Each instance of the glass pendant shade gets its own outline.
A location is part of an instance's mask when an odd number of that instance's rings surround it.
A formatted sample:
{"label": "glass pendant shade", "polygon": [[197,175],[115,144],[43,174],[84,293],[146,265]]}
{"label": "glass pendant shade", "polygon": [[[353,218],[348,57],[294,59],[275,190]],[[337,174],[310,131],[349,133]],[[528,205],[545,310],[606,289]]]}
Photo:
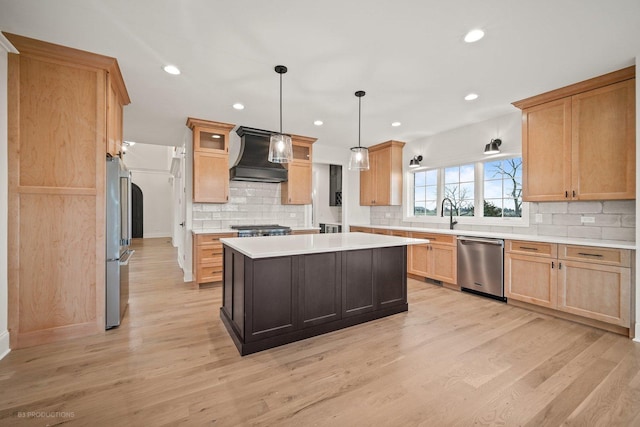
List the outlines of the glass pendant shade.
{"label": "glass pendant shade", "polygon": [[281,134],[271,134],[270,141],[268,159],[269,162],[278,163],[290,163],[293,159],[293,153],[291,137],[289,135]]}
{"label": "glass pendant shade", "polygon": [[348,168],[351,170],[368,170],[370,166],[369,165],[369,152],[367,147],[357,146],[359,147],[351,147],[351,154]]}

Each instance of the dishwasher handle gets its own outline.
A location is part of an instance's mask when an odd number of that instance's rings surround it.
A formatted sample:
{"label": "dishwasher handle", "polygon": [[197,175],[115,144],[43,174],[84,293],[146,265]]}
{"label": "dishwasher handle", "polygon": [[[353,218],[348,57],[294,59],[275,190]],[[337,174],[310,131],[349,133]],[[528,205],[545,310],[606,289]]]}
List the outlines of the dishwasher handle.
{"label": "dishwasher handle", "polygon": [[491,239],[487,239],[471,237],[458,236],[457,239],[460,243],[464,244],[469,243],[480,243],[493,245],[498,246],[504,246],[504,241],[502,240]]}

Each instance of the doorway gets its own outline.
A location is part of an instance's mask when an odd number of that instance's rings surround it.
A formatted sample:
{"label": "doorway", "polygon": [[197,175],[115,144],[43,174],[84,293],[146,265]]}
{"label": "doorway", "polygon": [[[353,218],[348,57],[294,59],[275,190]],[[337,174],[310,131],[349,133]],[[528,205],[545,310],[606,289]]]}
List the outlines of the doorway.
{"label": "doorway", "polygon": [[132,238],[143,238],[143,195],[142,191],[139,186],[132,182]]}

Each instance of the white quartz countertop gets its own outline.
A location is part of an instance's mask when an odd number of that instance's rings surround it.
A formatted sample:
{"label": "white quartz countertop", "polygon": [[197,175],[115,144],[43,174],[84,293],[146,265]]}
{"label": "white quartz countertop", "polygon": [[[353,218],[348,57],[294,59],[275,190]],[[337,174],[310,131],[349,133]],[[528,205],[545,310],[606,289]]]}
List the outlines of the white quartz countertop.
{"label": "white quartz countertop", "polygon": [[363,233],[330,233],[326,234],[315,234],[280,236],[269,236],[238,238],[224,238],[219,240],[224,244],[253,259],[318,253],[400,246],[429,243],[429,240]]}
{"label": "white quartz countertop", "polygon": [[493,238],[515,240],[521,240],[552,243],[578,245],[604,247],[610,248],[635,250],[637,245],[633,242],[629,242],[612,240],[604,240],[564,237],[558,236],[536,235],[479,231],[462,230],[454,229],[454,230],[435,228],[424,228],[362,224],[350,224],[355,226],[378,229],[407,231],[412,232],[421,232],[439,234],[445,234],[458,236],[479,237]]}
{"label": "white quartz countertop", "polygon": [[[214,228],[216,229],[209,228],[204,229],[192,230],[192,234],[205,234],[228,233],[235,233],[238,231],[234,229],[228,229]],[[291,227],[291,231],[318,231],[321,229],[318,227]]]}

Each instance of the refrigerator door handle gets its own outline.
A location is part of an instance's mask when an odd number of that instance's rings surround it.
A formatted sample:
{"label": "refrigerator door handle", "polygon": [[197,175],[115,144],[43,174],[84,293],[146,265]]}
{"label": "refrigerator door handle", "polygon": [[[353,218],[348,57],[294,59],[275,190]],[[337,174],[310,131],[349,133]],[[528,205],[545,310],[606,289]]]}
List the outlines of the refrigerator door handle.
{"label": "refrigerator door handle", "polygon": [[127,250],[120,259],[119,265],[128,265],[129,262],[131,258],[135,251],[136,250]]}

